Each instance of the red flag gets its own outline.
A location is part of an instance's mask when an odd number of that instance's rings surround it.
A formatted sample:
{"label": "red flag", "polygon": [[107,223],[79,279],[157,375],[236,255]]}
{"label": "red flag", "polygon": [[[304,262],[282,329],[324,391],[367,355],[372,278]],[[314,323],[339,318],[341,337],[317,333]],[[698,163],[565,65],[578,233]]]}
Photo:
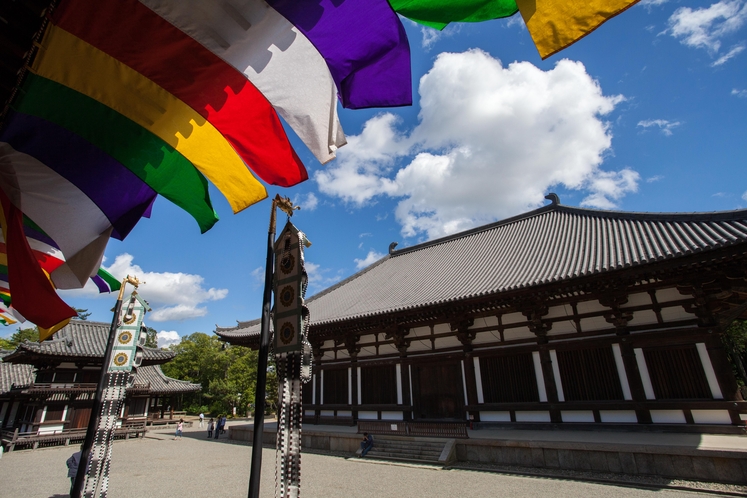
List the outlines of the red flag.
{"label": "red flag", "polygon": [[[9,287],[12,293],[13,307],[27,319],[38,325],[40,329],[47,329],[48,336],[61,327],[55,327],[77,315],[75,310],[67,305],[58,295],[47,275],[40,266],[30,247],[23,230],[22,212],[11,203],[5,194],[0,189],[0,199],[5,216],[4,231],[6,245]],[[47,337],[40,337],[41,341]]]}

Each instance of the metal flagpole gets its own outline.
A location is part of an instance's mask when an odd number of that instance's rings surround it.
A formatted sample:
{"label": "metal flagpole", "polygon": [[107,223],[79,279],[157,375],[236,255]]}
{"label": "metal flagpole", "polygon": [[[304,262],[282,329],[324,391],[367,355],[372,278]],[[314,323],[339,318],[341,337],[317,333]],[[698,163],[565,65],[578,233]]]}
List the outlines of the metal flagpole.
{"label": "metal flagpole", "polygon": [[258,361],[257,382],[255,394],[255,413],[250,476],[248,498],[259,498],[261,472],[266,386],[266,381],[269,351],[270,333],[269,329],[274,267],[274,242],[276,230],[276,208],[283,210],[287,215],[292,217],[293,207],[289,198],[284,199],[277,195],[272,202],[268,239],[261,325],[260,345]]}
{"label": "metal flagpole", "polygon": [[81,498],[86,475],[90,459],[91,450],[94,442],[97,424],[102,406],[102,402],[103,392],[106,381],[108,367],[111,361],[112,352],[118,326],[118,321],[122,306],[123,297],[127,283],[131,284],[137,288],[140,283],[136,277],[131,277],[128,275],[122,282],[115,308],[107,342],[100,377],[97,386],[95,396],[91,410],[85,439],[81,451],[81,456],[73,487],[70,494],[71,498]]}

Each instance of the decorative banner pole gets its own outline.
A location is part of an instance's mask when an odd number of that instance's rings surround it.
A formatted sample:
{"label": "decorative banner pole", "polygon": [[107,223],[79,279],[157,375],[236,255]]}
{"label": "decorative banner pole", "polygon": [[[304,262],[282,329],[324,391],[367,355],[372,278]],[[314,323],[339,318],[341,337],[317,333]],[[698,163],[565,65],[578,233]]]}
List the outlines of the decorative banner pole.
{"label": "decorative banner pole", "polygon": [[255,414],[250,477],[248,498],[259,498],[259,492],[261,476],[262,445],[263,437],[266,388],[266,381],[270,336],[270,314],[273,278],[273,270],[274,242],[276,230],[276,208],[280,208],[284,212],[291,217],[295,208],[289,198],[284,199],[277,195],[272,202],[268,239],[266,262],[261,325],[260,346],[258,360],[257,385],[255,395]]}
{"label": "decorative banner pole", "polygon": [[[111,442],[121,400],[123,399],[133,365],[139,365],[137,349],[142,321],[145,311],[150,309],[134,291],[124,317],[120,317],[122,310],[122,302],[126,284],[130,283],[136,288],[142,283],[136,278],[128,275],[122,282],[115,308],[103,360],[101,372],[92,406],[85,440],[81,449],[81,458],[71,494],[71,498],[81,498],[85,484],[86,489],[85,498],[106,496],[108,484],[108,466],[111,453]],[[116,354],[114,352],[117,341]]]}

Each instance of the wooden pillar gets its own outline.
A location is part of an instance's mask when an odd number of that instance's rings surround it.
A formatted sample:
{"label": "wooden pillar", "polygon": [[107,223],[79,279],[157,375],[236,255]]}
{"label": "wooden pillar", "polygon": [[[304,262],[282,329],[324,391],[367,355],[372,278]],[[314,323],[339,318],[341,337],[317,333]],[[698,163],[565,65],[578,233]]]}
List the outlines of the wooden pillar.
{"label": "wooden pillar", "polygon": [[562,418],[560,410],[558,406],[559,400],[555,378],[552,366],[552,360],[549,350],[547,334],[552,327],[552,323],[547,322],[542,320],[542,317],[548,313],[548,307],[542,302],[535,302],[533,303],[525,303],[522,307],[522,313],[528,318],[528,327],[537,337],[538,350],[540,359],[540,363],[548,402],[552,406],[549,410],[551,422],[556,423],[562,423]]}
{"label": "wooden pillar", "polygon": [[358,404],[358,374],[357,355],[355,356],[351,356],[351,362],[350,366],[351,370],[351,400],[352,410],[353,424],[357,423],[358,419],[358,412],[357,408]]}

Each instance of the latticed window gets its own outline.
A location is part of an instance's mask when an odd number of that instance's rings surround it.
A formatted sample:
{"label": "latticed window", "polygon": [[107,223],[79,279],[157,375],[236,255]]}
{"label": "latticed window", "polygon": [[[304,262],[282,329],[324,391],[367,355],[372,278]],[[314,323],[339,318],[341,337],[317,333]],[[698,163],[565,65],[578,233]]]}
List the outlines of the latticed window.
{"label": "latticed window", "polygon": [[348,371],[346,367],[342,369],[324,369],[323,389],[324,395],[324,404],[348,404]]}
{"label": "latticed window", "polygon": [[361,400],[364,405],[368,404],[372,405],[381,404],[397,404],[396,365],[382,365],[361,368]]}
{"label": "latticed window", "polygon": [[557,351],[558,364],[565,401],[616,400],[623,400],[624,398],[616,365],[611,347],[585,349],[562,351]]}
{"label": "latticed window", "polygon": [[712,395],[695,344],[652,349],[644,349],[644,356],[656,399],[711,399]]}
{"label": "latticed window", "polygon": [[485,403],[500,403],[539,402],[539,396],[532,357],[531,353],[519,354],[484,358],[480,358],[480,368],[484,399]]}

